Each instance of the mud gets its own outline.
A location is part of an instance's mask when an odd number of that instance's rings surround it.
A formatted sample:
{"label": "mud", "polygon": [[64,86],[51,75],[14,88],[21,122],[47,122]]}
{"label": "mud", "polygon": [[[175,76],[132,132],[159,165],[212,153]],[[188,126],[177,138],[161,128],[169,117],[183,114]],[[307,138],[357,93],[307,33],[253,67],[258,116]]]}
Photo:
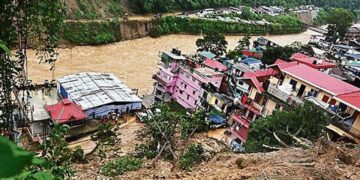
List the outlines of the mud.
{"label": "mud", "polygon": [[[202,36],[199,35],[170,35],[155,39],[149,37],[99,46],[76,46],[72,48],[63,49],[59,49],[59,59],[56,65],[55,77],[57,78],[75,73],[87,71],[102,72],[106,72],[113,73],[126,83],[129,87],[139,89],[139,94],[143,95],[152,93],[153,85],[152,75],[156,73],[160,52],[170,50],[175,47],[179,48],[184,53],[194,53],[196,49],[195,41]],[[40,65],[35,57],[35,52],[29,49],[29,78],[37,83],[41,83],[45,80],[51,80],[52,76],[48,65]],[[317,33],[311,31],[307,31],[300,34],[273,36],[265,36],[281,45],[285,45],[290,44],[295,41],[306,43],[310,40],[310,36]],[[241,36],[228,36],[227,40],[229,44],[228,48],[233,50]],[[257,39],[255,35],[252,40]]]}

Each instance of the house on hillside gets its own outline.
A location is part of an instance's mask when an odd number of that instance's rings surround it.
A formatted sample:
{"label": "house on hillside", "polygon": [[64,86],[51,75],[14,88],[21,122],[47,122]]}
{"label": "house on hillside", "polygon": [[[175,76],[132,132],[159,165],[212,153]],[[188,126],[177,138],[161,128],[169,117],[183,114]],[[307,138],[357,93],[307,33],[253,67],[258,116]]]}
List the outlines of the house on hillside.
{"label": "house on hillside", "polygon": [[328,62],[325,60],[320,59],[312,57],[310,57],[304,54],[300,53],[294,53],[290,58],[290,60],[297,62],[299,64],[303,64],[318,70],[327,73],[329,73],[330,70],[337,67],[338,66],[334,63]]}
{"label": "house on hillside", "polygon": [[135,94],[133,90],[129,89],[122,81],[112,74],[106,73],[84,72],[85,73],[80,73],[63,77],[57,80],[57,88],[58,92],[63,99],[68,99],[72,101],[81,106],[87,116],[91,118],[99,118],[104,117],[112,113],[123,114],[143,109],[142,108],[142,100]]}
{"label": "house on hillside", "polygon": [[164,52],[162,56],[162,65],[156,75],[153,76],[153,79],[156,80],[154,93],[155,101],[160,102],[166,102],[174,100],[184,107],[184,108],[194,110],[200,103],[200,98],[202,90],[202,85],[210,83],[219,88],[221,84],[224,74],[218,70],[223,70],[228,69],[224,66],[221,66],[220,63],[210,60],[205,61],[205,64],[199,65],[189,66],[186,58],[180,54],[176,54],[176,50],[171,52]]}
{"label": "house on hillside", "polygon": [[56,104],[52,105],[45,105],[44,108],[49,115],[51,119],[50,125],[54,125],[56,123],[62,125],[66,124],[67,125],[71,128],[75,128],[81,126],[82,126],[86,123],[87,117],[87,116],[83,110],[82,107],[67,99],[62,99],[61,101]]}
{"label": "house on hillside", "polygon": [[355,141],[355,142],[360,143],[360,91],[357,92],[354,92],[337,96],[337,97],[334,98],[339,102],[339,108],[337,108],[337,113],[336,111],[337,116],[333,122],[331,126],[330,124],[327,128],[337,133],[341,136],[344,136]]}
{"label": "house on hillside", "polygon": [[235,122],[231,129],[232,134],[242,141],[246,141],[247,135],[251,122],[257,119],[258,117],[271,115],[276,110],[289,110],[294,107],[300,105],[305,101],[309,101],[323,109],[328,113],[333,114],[339,114],[339,112],[345,111],[349,113],[353,119],[346,122],[351,122],[354,132],[357,127],[356,119],[358,118],[358,113],[356,113],[356,107],[349,102],[341,101],[341,98],[357,96],[360,89],[308,66],[302,64],[290,63],[279,60],[273,65],[268,68],[269,74],[262,79],[259,79],[257,75],[251,73],[249,78],[243,78],[244,82],[249,85],[250,90],[248,94],[244,94],[241,99],[241,107],[233,112],[231,119]]}

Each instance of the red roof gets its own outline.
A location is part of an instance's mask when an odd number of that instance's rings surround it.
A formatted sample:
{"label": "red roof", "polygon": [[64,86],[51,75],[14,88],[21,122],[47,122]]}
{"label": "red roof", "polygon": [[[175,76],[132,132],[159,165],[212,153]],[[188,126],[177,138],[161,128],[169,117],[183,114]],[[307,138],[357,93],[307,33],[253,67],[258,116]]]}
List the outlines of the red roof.
{"label": "red roof", "polygon": [[360,91],[356,92],[354,92],[337,96],[337,98],[343,101],[357,109],[359,112],[360,110]]}
{"label": "red roof", "polygon": [[282,71],[301,80],[321,89],[327,92],[336,96],[337,95],[345,94],[360,91],[360,89],[352,85],[335,78],[324,73],[309,67],[301,64],[296,66],[290,67],[283,70]]}
{"label": "red roof", "polygon": [[244,77],[252,78],[253,77],[257,79],[258,79],[259,82],[263,82],[266,78],[271,76],[275,74],[275,71],[272,69],[269,69],[265,70],[259,70],[255,72],[253,72],[249,71],[244,73]]}
{"label": "red roof", "polygon": [[218,69],[218,71],[222,72],[227,70],[228,69],[227,66],[226,66],[219,62],[215,60],[207,59],[206,59],[204,63],[204,65],[209,67],[213,69]]}
{"label": "red roof", "polygon": [[274,63],[275,64],[269,67],[273,67],[275,66],[279,68],[281,70],[291,67],[295,66],[298,64],[295,62],[287,62],[283,60],[279,59]]}
{"label": "red roof", "polygon": [[73,121],[77,121],[82,120],[87,118],[87,117],[82,108],[78,105],[71,101],[67,99],[63,99],[58,103],[54,105],[47,105],[44,107],[45,109],[49,114],[54,122],[58,122],[59,124],[63,124],[67,122]]}
{"label": "red roof", "polygon": [[[324,60],[322,60],[312,57],[310,57],[301,53],[296,53],[292,55],[291,60],[295,61],[300,64],[304,64],[313,68],[318,69],[334,68],[338,66],[337,65],[333,63],[328,62]],[[321,63],[315,64],[314,65],[314,61],[318,61],[317,62],[321,61]]]}

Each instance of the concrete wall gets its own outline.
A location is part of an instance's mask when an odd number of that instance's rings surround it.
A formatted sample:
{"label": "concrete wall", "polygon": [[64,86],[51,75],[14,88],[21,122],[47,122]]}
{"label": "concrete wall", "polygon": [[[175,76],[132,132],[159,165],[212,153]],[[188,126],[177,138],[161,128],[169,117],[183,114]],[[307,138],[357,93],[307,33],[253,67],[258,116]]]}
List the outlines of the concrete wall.
{"label": "concrete wall", "polygon": [[128,21],[122,21],[120,22],[120,26],[121,36],[122,40],[128,40],[145,37],[148,36],[151,29],[154,28],[154,23],[151,21],[147,20],[141,21],[137,21],[132,20]]}

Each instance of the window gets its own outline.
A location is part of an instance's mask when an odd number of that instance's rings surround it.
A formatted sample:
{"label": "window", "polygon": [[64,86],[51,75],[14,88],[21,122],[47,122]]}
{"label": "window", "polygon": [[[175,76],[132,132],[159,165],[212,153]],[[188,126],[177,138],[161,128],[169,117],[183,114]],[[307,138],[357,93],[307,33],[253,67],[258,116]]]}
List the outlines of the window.
{"label": "window", "polygon": [[194,105],[197,105],[197,101],[198,103],[197,99],[194,103]]}
{"label": "window", "polygon": [[189,100],[190,96],[191,95],[187,95],[187,100]]}
{"label": "window", "polygon": [[193,92],[193,95],[197,94],[196,93],[195,89]]}
{"label": "window", "polygon": [[330,98],[328,96],[324,95],[322,99],[323,102],[327,103],[328,102]]}
{"label": "window", "polygon": [[187,87],[186,83],[184,86],[185,90]]}
{"label": "window", "polygon": [[296,81],[292,79],[291,78],[290,85],[292,85],[294,91],[296,89],[297,81]]}
{"label": "window", "polygon": [[215,104],[217,105],[219,103],[218,99],[215,99]]}
{"label": "window", "polygon": [[180,90],[180,94],[183,94],[183,92],[184,91]]}
{"label": "window", "polygon": [[242,86],[244,83],[244,82],[240,80],[239,82],[238,80],[238,84]]}

